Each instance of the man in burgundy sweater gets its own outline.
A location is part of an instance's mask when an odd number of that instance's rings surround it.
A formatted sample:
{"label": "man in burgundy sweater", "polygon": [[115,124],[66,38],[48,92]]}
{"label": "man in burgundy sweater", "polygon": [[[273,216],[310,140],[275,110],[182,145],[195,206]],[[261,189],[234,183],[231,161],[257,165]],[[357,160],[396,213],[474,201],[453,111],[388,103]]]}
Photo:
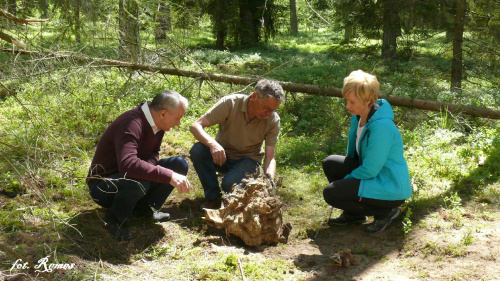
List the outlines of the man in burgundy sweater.
{"label": "man in burgundy sweater", "polygon": [[188,170],[188,165],[185,159],[181,157],[172,157],[159,160],[159,151],[164,133],[174,126],[179,126],[188,105],[188,100],[175,91],[167,90],[156,96],[153,100],[126,112],[120,115],[115,121],[110,124],[97,144],[97,148],[86,179],[92,199],[99,205],[108,209],[104,219],[111,234],[119,239],[130,239],[131,235],[125,226],[126,221],[134,214],[153,218],[158,221],[168,219],[171,215],[159,211],[174,187],[181,193],[190,192],[190,183],[186,177]]}

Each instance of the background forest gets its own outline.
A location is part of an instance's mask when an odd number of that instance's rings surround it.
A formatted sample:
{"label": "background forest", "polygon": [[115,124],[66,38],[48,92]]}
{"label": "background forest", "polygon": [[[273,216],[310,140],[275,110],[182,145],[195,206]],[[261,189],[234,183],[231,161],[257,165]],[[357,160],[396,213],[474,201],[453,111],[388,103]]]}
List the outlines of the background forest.
{"label": "background forest", "polygon": [[[494,280],[500,276],[499,222],[500,192],[500,48],[500,0],[224,0],[112,0],[0,0],[0,247],[0,278],[9,280],[307,280]],[[193,168],[188,175],[193,188],[189,195],[172,194],[163,208],[172,214],[172,221],[159,224],[134,221],[134,240],[120,243],[109,236],[101,219],[105,211],[92,202],[84,182],[96,144],[106,127],[120,114],[166,89],[177,90],[191,102],[180,127],[165,135],[161,156],[181,155],[187,157],[194,140],[187,127],[223,96],[238,91],[249,94],[255,81],[262,77],[317,87],[317,92],[287,90],[287,102],[280,107],[281,129],[277,150],[278,177],[283,179],[278,193],[284,204],[283,217],[294,226],[288,244],[250,248],[221,231],[208,227],[202,218],[203,191]],[[383,96],[411,102],[394,105],[395,119],[403,138],[415,195],[404,204],[404,215],[381,234],[367,235],[362,226],[331,228],[326,225],[327,218],[340,215],[323,201],[322,192],[327,183],[320,165],[329,154],[345,154],[349,116],[342,99],[330,94],[342,87],[343,78],[357,68],[378,76]],[[17,259],[35,264],[45,256],[53,263],[75,263],[75,268],[38,274],[33,270],[12,268]],[[343,269],[331,268],[330,255],[347,247],[362,259],[360,266]],[[418,99],[425,105],[410,107]]]}

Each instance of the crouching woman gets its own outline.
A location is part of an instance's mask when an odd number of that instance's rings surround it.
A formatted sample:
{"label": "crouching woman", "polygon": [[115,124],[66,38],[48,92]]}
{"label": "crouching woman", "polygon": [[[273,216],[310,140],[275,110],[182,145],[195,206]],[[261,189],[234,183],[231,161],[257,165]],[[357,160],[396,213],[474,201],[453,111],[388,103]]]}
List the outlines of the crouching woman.
{"label": "crouching woman", "polygon": [[403,141],[400,133],[393,121],[394,115],[390,105],[385,99],[378,99],[379,89],[379,84],[376,77],[360,70],[351,72],[344,80],[343,97],[346,102],[346,107],[352,116],[348,139],[347,156],[330,155],[323,162],[323,169],[329,183],[323,193],[325,201],[330,205],[344,211],[339,217],[328,221],[329,225],[344,225],[364,222],[367,216],[374,216],[374,221],[365,229],[372,233],[382,231],[396,218],[401,214],[400,206],[413,194],[407,164],[403,154]]}

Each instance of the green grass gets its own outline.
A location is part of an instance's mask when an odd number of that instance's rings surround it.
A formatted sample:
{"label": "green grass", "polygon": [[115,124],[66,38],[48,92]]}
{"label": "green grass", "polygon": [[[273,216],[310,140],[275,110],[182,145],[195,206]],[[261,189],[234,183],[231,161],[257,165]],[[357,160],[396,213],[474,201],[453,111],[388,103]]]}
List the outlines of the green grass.
{"label": "green grass", "polygon": [[[137,228],[145,228],[145,240],[133,245],[116,242],[108,237],[105,229],[100,223],[101,211],[90,199],[84,181],[97,141],[108,124],[122,112],[136,106],[164,89],[173,89],[183,93],[190,101],[190,106],[179,128],[167,133],[161,156],[186,155],[195,139],[188,131],[189,125],[211,107],[218,98],[243,87],[211,82],[199,83],[187,78],[172,77],[108,68],[94,68],[49,60],[41,62],[24,58],[12,61],[3,53],[0,60],[3,67],[2,83],[14,92],[14,97],[2,89],[0,97],[0,188],[10,192],[19,192],[25,195],[12,198],[0,197],[0,240],[11,245],[20,255],[35,257],[49,255],[64,259],[85,259],[86,266],[73,273],[61,273],[57,280],[84,280],[97,275],[104,278],[118,274],[137,277],[125,264],[142,265],[142,260],[162,262],[165,269],[159,276],[192,276],[197,279],[216,280],[232,280],[239,277],[238,258],[248,278],[252,280],[283,279],[294,265],[282,258],[260,260],[247,255],[210,252],[203,241],[212,234],[194,210],[203,201],[203,192],[194,170],[188,176],[194,188],[183,203],[170,202],[172,206],[188,214],[186,219],[169,223],[169,233],[164,233],[157,227],[137,222]],[[386,62],[379,59],[376,42],[360,41],[347,45],[337,44],[339,35],[327,30],[313,34],[302,33],[296,38],[284,35],[258,47],[221,51],[210,49],[206,31],[192,34],[178,33],[182,51],[166,41],[157,47],[173,49],[158,60],[159,65],[173,61],[181,68],[239,75],[265,76],[283,81],[341,87],[343,78],[351,71],[359,68],[376,73],[382,85],[381,93],[500,108],[498,88],[482,81],[465,81],[465,90],[460,93],[448,92],[449,44],[443,43],[442,34],[420,42],[411,61]],[[401,131],[415,195],[404,205],[410,209],[400,230],[409,236],[416,227],[443,231],[464,230],[458,241],[442,245],[430,241],[423,249],[424,254],[442,256],[464,256],[468,246],[474,243],[474,231],[463,214],[470,212],[469,205],[475,206],[476,216],[486,220],[494,220],[492,215],[500,205],[499,179],[500,175],[500,129],[499,122],[452,114],[395,108],[395,120]],[[321,169],[321,163],[328,154],[345,154],[349,119],[342,99],[287,93],[287,103],[278,110],[282,122],[279,142],[277,147],[278,177],[283,177],[283,187],[278,192],[284,202],[284,218],[294,226],[291,241],[298,241],[316,236],[333,210],[322,200],[322,190],[327,183]],[[82,51],[100,55],[115,55],[110,43],[98,52]],[[1,270],[8,270],[12,257],[2,256]],[[367,246],[359,245],[355,252],[375,256]],[[112,261],[108,268],[99,266],[101,260]],[[441,208],[445,210],[440,216],[428,216]],[[214,135],[217,128],[209,128],[209,132]],[[484,165],[477,165],[484,157]],[[182,198],[174,193],[173,199]]]}

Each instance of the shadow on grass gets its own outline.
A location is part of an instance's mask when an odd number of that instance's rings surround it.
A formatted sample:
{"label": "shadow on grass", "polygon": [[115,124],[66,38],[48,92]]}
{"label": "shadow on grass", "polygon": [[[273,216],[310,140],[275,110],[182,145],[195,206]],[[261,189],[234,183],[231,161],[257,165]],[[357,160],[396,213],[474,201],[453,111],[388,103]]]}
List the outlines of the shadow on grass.
{"label": "shadow on grass", "polygon": [[[396,219],[386,230],[374,234],[370,234],[365,231],[367,224],[359,225],[339,226],[334,228],[326,227],[319,230],[311,242],[312,246],[318,250],[312,253],[302,253],[297,256],[294,261],[295,266],[303,271],[311,271],[315,272],[315,277],[308,280],[355,280],[360,275],[391,255],[396,255],[403,247],[405,243],[405,238],[401,228],[396,226],[401,224],[401,219]],[[335,266],[331,256],[345,249],[350,249],[353,254],[360,259],[360,263],[346,268]]]}
{"label": "shadow on grass", "polygon": [[[334,228],[320,226],[317,230],[311,229],[307,231],[312,240],[311,244],[318,249],[315,253],[300,254],[294,261],[295,265],[303,271],[315,271],[315,277],[309,280],[349,280],[354,279],[385,259],[396,258],[407,242],[401,226],[404,214],[397,219],[385,230],[379,233],[371,234],[365,232],[366,225],[341,226]],[[430,214],[446,207],[446,199],[456,194],[461,199],[460,203],[464,205],[475,200],[479,203],[487,203],[490,208],[498,208],[500,204],[500,195],[499,191],[500,183],[500,130],[497,130],[496,136],[492,144],[493,148],[486,159],[481,163],[466,177],[458,179],[453,183],[450,189],[438,195],[408,202],[405,206],[411,208],[412,212],[411,221],[415,225]],[[331,256],[335,253],[347,248],[357,255],[362,258],[359,265],[346,268],[332,266]]]}
{"label": "shadow on grass", "polygon": [[129,229],[134,237],[130,240],[124,241],[119,241],[110,235],[102,219],[105,213],[105,209],[99,208],[82,211],[68,222],[74,228],[68,228],[60,243],[64,244],[67,243],[72,246],[66,248],[65,253],[77,255],[82,259],[93,261],[98,261],[103,260],[115,264],[125,264],[130,263],[130,256],[141,252],[160,241],[165,235],[163,227],[150,220],[145,221],[135,217],[130,220],[129,225]]}

